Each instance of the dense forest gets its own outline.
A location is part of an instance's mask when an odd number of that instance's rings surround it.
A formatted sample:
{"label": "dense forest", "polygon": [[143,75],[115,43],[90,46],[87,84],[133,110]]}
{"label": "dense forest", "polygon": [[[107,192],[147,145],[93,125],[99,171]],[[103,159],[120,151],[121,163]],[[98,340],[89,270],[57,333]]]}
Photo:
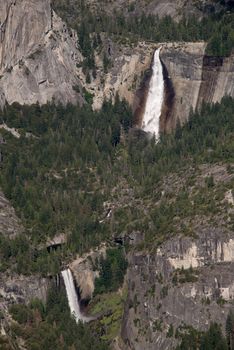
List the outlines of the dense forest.
{"label": "dense forest", "polygon": [[123,249],[109,249],[106,253],[106,257],[101,259],[97,268],[100,272],[100,276],[95,280],[95,294],[108,293],[106,292],[116,291],[123,283],[127,267],[127,262],[125,258]]}
{"label": "dense forest", "polygon": [[[145,239],[134,245],[135,251],[153,252],[166,240],[179,234],[195,238],[192,222],[194,218],[203,216],[215,226],[217,221],[222,221],[223,228],[234,230],[234,213],[226,214],[229,204],[224,201],[224,193],[234,190],[234,179],[226,183],[216,183],[213,176],[207,176],[202,184],[198,184],[196,177],[203,165],[223,165],[229,175],[234,173],[234,99],[225,96],[220,103],[202,105],[200,110],[191,111],[188,121],[183,127],[179,123],[171,134],[161,134],[158,142],[141,131],[134,129],[133,116],[130,106],[116,96],[115,104],[105,101],[100,111],[92,111],[92,94],[83,89],[83,93],[86,103],[82,106],[53,104],[24,106],[16,104],[7,105],[0,112],[0,124],[5,123],[19,132],[19,139],[4,129],[0,129],[0,187],[14,208],[25,230],[11,239],[0,232],[0,274],[35,275],[51,279],[46,304],[35,298],[27,305],[14,303],[8,310],[13,323],[8,326],[9,336],[0,335],[0,350],[11,350],[20,338],[26,349],[33,350],[108,350],[112,341],[119,333],[127,298],[126,273],[128,265],[126,255],[131,249],[131,232],[141,232]],[[136,45],[139,41],[168,42],[180,41],[191,42],[203,40],[207,42],[206,55],[229,56],[234,48],[234,16],[231,5],[228,11],[213,12],[200,19],[194,16],[182,17],[177,23],[169,16],[162,18],[136,10],[134,3],[124,9],[120,9],[112,14],[92,10],[84,0],[74,0],[77,6],[73,7],[68,0],[54,0],[53,6],[61,17],[78,32],[78,45],[84,57],[82,64],[87,83],[91,82],[90,74],[96,77],[95,54],[102,54],[104,73],[108,72],[112,57],[108,49],[110,41],[118,45]],[[78,255],[95,248],[104,241],[107,247],[105,255],[93,262],[93,269],[99,273],[95,280],[93,298],[87,308],[89,314],[97,318],[86,324],[78,323],[71,316],[63,282],[54,284],[55,279],[65,265]],[[212,323],[207,331],[198,331],[190,327],[169,328],[167,336],[177,338],[179,344],[176,350],[234,350],[234,313],[230,310],[226,322],[225,333],[220,324]],[[198,278],[192,268],[175,273],[173,283],[177,285],[187,282],[195,282]],[[164,192],[166,178],[180,179],[182,185]],[[57,236],[63,236],[64,240],[59,247],[51,248],[50,241]],[[81,92],[79,86],[73,86],[74,90]],[[0,310],[0,322],[5,318]]]}
{"label": "dense forest", "polygon": [[31,251],[29,241],[35,246],[58,233],[62,232],[68,235],[68,244],[70,252],[81,252],[95,246],[109,235],[109,229],[105,223],[100,224],[100,219],[103,214],[103,203],[109,196],[110,191],[118,177],[113,175],[112,168],[116,153],[116,148],[120,141],[120,134],[125,132],[131,124],[131,115],[129,107],[120,101],[113,106],[107,102],[99,113],[93,113],[89,107],[81,108],[73,106],[62,107],[53,105],[25,107],[15,106],[7,107],[1,117],[8,125],[13,125],[21,130],[22,136],[18,141],[6,133],[6,145],[2,145],[3,159],[1,166],[1,186],[15,207],[19,216],[23,219],[29,239],[22,236],[10,242],[2,237],[1,248],[4,259],[0,268],[7,267],[7,258],[18,257],[18,272],[29,272],[38,271],[42,273],[47,273],[50,264],[53,274],[59,271],[60,259],[55,252],[49,255],[46,251]]}
{"label": "dense forest", "polygon": [[216,323],[211,323],[209,330],[206,332],[199,332],[191,328],[186,331],[181,337],[178,331],[176,335],[182,338],[181,344],[175,349],[178,350],[232,350],[234,345],[234,316],[233,312],[230,312],[227,318],[226,325],[226,337],[222,332],[220,325]]}
{"label": "dense forest", "polygon": [[[55,288],[49,290],[46,306],[38,299],[32,300],[28,306],[18,304],[11,307],[10,312],[15,322],[11,328],[11,334],[14,339],[17,335],[23,338],[27,347],[31,350],[42,350],[46,349],[50,350],[54,349],[63,350],[73,349],[86,350],[109,350],[108,343],[100,340],[93,324],[76,324],[75,320],[70,317],[70,312],[64,290]],[[175,336],[181,340],[181,344],[175,350],[233,350],[234,338],[233,330],[234,324],[234,315],[231,311],[227,317],[226,326],[226,334],[224,335],[220,326],[216,323],[212,323],[207,332],[199,332],[189,326],[187,329],[178,329]],[[2,350],[6,350],[11,349],[9,344],[0,337],[0,345]]]}
{"label": "dense forest", "polygon": [[[83,323],[76,324],[76,321],[70,315],[70,311],[68,306],[67,299],[64,289],[60,288],[55,288],[55,286],[49,290],[46,306],[39,299],[36,299],[31,301],[30,305],[16,304],[10,308],[10,312],[13,318],[18,323],[14,323],[11,328],[11,335],[13,339],[17,336],[20,336],[25,342],[27,349],[34,350],[40,350],[44,349],[49,350],[79,350],[107,350],[109,345],[99,341],[99,337],[95,333],[88,324],[84,325]],[[0,339],[0,346],[2,350],[7,350],[8,343],[2,344]]]}
{"label": "dense forest", "polygon": [[[14,138],[10,133],[4,132],[6,143],[1,145],[2,156],[0,183],[6,195],[13,204],[26,229],[25,233],[10,241],[1,236],[1,270],[5,270],[15,260],[17,271],[23,273],[40,272],[43,276],[49,272],[53,275],[57,273],[67,254],[81,253],[92,247],[96,246],[102,241],[120,234],[125,231],[130,221],[134,222],[135,228],[146,230],[150,241],[155,239],[155,231],[164,238],[174,229],[169,224],[173,215],[190,216],[200,210],[204,211],[204,203],[207,211],[217,214],[216,204],[210,201],[213,187],[208,184],[206,194],[202,188],[200,195],[196,195],[193,209],[188,203],[188,195],[184,190],[176,200],[177,205],[165,205],[163,200],[160,206],[152,209],[150,215],[154,228],[145,227],[144,219],[139,220],[142,215],[135,207],[126,215],[127,211],[117,211],[111,222],[102,220],[105,215],[103,203],[111,199],[113,190],[122,182],[127,182],[128,186],[134,188],[142,199],[158,200],[159,192],[152,192],[155,183],[159,183],[166,175],[203,162],[233,162],[234,148],[234,101],[226,96],[220,104],[204,105],[200,112],[196,112],[191,115],[188,123],[182,127],[178,126],[173,135],[161,135],[161,141],[157,144],[152,140],[128,132],[131,122],[131,112],[126,103],[118,100],[114,106],[106,102],[100,112],[93,112],[88,105],[82,108],[74,106],[61,107],[50,104],[40,107],[38,105],[29,107],[16,105],[8,106],[1,114],[0,118],[10,126],[18,128],[21,134],[20,139]],[[46,249],[35,248],[61,232],[67,236],[67,243],[61,250],[48,253]]]}
{"label": "dense forest", "polygon": [[178,22],[174,21],[170,16],[166,16],[160,19],[158,16],[143,13],[135,13],[135,4],[129,5],[127,13],[125,8],[114,13],[111,17],[101,8],[102,13],[91,11],[89,6],[83,1],[77,1],[74,11],[71,12],[72,7],[69,3],[62,1],[54,1],[54,7],[59,14],[78,32],[79,44],[84,55],[87,59],[85,62],[89,68],[94,68],[94,50],[98,47],[102,46],[102,36],[104,32],[107,38],[111,38],[119,43],[128,41],[136,44],[139,40],[143,40],[157,42],[170,42],[179,41],[192,42],[204,40],[208,42],[207,49],[207,54],[217,56],[228,56],[231,52],[234,46],[234,14],[230,11],[223,11],[216,13],[212,13],[200,19],[195,16],[184,17]]}
{"label": "dense forest", "polygon": [[[28,349],[33,350],[41,350],[43,349],[52,350],[56,349],[61,350],[67,350],[71,349],[78,350],[109,350],[108,342],[101,340],[100,335],[96,333],[95,324],[85,324],[80,323],[77,325],[74,319],[70,315],[70,311],[68,307],[67,300],[64,290],[60,288],[51,288],[49,291],[46,306],[38,299],[32,300],[28,306],[21,304],[12,305],[10,312],[13,318],[17,323],[13,324],[10,330],[13,340],[17,335],[23,338]],[[220,325],[213,322],[207,332],[200,332],[190,327],[178,328],[176,332],[176,338],[181,339],[181,343],[175,350],[232,350],[234,343],[234,313],[230,312],[226,321],[226,335],[223,334]],[[0,337],[0,345],[2,350],[6,350],[11,349],[9,343]]]}
{"label": "dense forest", "polygon": [[[185,174],[190,168],[196,169],[203,163],[214,163],[225,164],[229,173],[233,173],[234,151],[234,100],[226,96],[221,102],[211,105],[204,104],[200,111],[191,113],[188,123],[183,126],[177,125],[175,132],[169,135],[161,135],[160,142],[156,142],[137,130],[132,129],[132,117],[130,109],[126,102],[117,99],[115,104],[105,103],[99,112],[93,112],[88,104],[83,107],[69,105],[65,107],[48,104],[44,106],[35,105],[30,107],[16,105],[8,106],[1,112],[0,119],[10,127],[16,127],[22,137],[18,139],[6,131],[0,131],[4,140],[1,145],[1,163],[0,186],[13,204],[25,228],[25,232],[10,240],[1,235],[0,243],[1,271],[14,271],[25,274],[38,273],[43,276],[55,276],[61,269],[63,264],[78,253],[82,253],[104,241],[109,242],[112,247],[107,250],[106,257],[96,263],[101,275],[95,281],[95,297],[90,311],[104,315],[100,322],[86,325],[78,324],[70,317],[64,289],[52,289],[49,293],[46,306],[35,300],[29,306],[13,305],[10,312],[16,321],[11,330],[12,337],[20,336],[30,349],[53,349],[55,343],[57,349],[106,349],[118,333],[123,312],[124,298],[115,293],[123,282],[127,266],[124,250],[115,246],[113,238],[129,234],[136,229],[145,232],[144,244],[135,249],[147,248],[151,249],[177,233],[178,224],[174,225],[175,216],[180,223],[179,232],[188,235],[192,234],[190,227],[185,226],[182,220],[202,214],[214,222],[224,211],[222,197],[222,185],[215,184],[212,176],[205,179],[205,186],[199,187],[194,186],[194,192],[187,193],[194,179],[191,175],[188,182],[168,203],[167,198],[162,198],[161,186],[166,176]],[[185,334],[176,332],[181,344],[179,350],[190,349],[232,349],[233,339],[233,315],[227,319],[227,335],[222,335],[219,325],[213,324],[208,332],[204,334],[191,330]],[[107,219],[107,212],[104,203],[118,200],[118,193],[121,186],[136,193],[138,205],[128,196],[128,205],[114,209],[111,219]],[[46,250],[46,240],[62,232],[67,238],[67,243],[57,250],[50,251]],[[6,338],[0,338],[2,349],[9,349]],[[227,224],[233,230],[234,224],[233,214]],[[233,182],[224,186],[233,190]],[[126,241],[125,250],[129,249]]]}

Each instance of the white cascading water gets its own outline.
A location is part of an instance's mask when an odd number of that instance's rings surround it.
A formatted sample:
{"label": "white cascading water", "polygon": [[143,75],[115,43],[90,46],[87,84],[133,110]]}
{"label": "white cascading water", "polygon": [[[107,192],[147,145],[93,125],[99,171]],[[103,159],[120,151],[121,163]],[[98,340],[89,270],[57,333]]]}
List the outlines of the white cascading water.
{"label": "white cascading water", "polygon": [[146,132],[150,133],[155,136],[156,140],[158,140],[160,135],[159,134],[160,120],[161,112],[164,96],[164,86],[163,69],[162,64],[160,58],[160,53],[161,47],[155,51],[153,63],[153,71],[151,79],[144,113],[142,129]]}
{"label": "white cascading water", "polygon": [[72,274],[70,270],[71,269],[67,269],[61,272],[64,282],[70,310],[77,323],[80,321],[86,322],[90,320],[90,318],[83,316],[80,310],[80,308],[74,283]]}

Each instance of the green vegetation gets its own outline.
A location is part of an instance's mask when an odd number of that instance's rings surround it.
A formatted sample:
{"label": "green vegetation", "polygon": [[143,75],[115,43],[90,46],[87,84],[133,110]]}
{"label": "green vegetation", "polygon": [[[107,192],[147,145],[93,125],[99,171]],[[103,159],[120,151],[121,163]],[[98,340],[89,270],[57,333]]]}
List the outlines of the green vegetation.
{"label": "green vegetation", "polygon": [[[18,140],[4,130],[5,144],[0,145],[4,160],[1,164],[0,185],[13,204],[25,227],[25,232],[11,240],[1,236],[0,244],[1,270],[12,269],[19,273],[28,274],[38,272],[44,276],[49,274],[54,275],[61,269],[61,265],[77,253],[81,253],[105,240],[136,230],[145,233],[145,241],[142,246],[151,249],[178,232],[191,235],[190,219],[197,215],[204,215],[214,223],[223,211],[224,192],[233,188],[233,181],[219,185],[211,175],[204,177],[203,183],[197,183],[196,176],[190,176],[190,168],[198,170],[200,165],[206,163],[225,164],[224,168],[231,174],[234,160],[234,101],[230,98],[224,98],[221,104],[204,105],[199,113],[191,114],[189,122],[183,127],[179,126],[173,135],[162,135],[159,143],[128,131],[131,124],[131,114],[127,104],[118,100],[114,106],[106,103],[100,112],[92,112],[89,106],[82,108],[71,106],[64,107],[51,105],[41,107],[37,105],[29,107],[16,105],[8,106],[1,114],[1,119],[10,126],[18,128],[22,137]],[[108,344],[118,334],[123,311],[123,296],[115,292],[123,281],[126,265],[122,248],[107,249],[106,259],[100,261],[100,276],[96,281],[96,296],[91,307],[92,314],[101,313],[101,318],[92,325],[76,325],[70,318],[69,311],[64,307],[65,295],[61,292],[53,291],[53,302],[48,301],[45,309],[41,306],[13,306],[11,312],[17,322],[13,327],[12,332],[24,339],[30,349],[50,349],[56,338],[57,349],[78,348],[80,339],[92,340],[92,334],[96,332]],[[63,247],[50,253],[44,248],[46,240],[61,232],[67,234],[68,242]],[[176,192],[169,192],[162,195],[163,183],[172,174],[175,179],[183,174],[184,183],[176,187]],[[196,276],[193,270],[177,272],[177,282],[193,282]],[[106,213],[102,203],[106,201],[117,203],[118,207],[114,209],[112,217],[101,222]],[[130,305],[136,311],[139,303],[136,293]],[[227,328],[228,342],[232,342],[232,329],[229,322]],[[167,293],[167,285],[162,285],[161,296],[165,297]],[[7,349],[8,342],[4,337],[1,341]],[[227,225],[234,225],[234,218],[230,218]],[[160,329],[160,323],[154,325],[155,330]],[[163,284],[160,274],[157,279]],[[155,294],[153,285],[150,294]],[[172,337],[172,328],[167,336]],[[122,190],[126,200],[122,200]],[[67,310],[64,314],[61,318],[62,310]]]}
{"label": "green vegetation", "polygon": [[[131,123],[131,115],[129,107],[123,102],[117,101],[114,107],[106,103],[100,113],[93,113],[88,106],[83,109],[73,106],[64,107],[51,105],[26,107],[16,105],[9,107],[1,114],[0,118],[7,123],[20,129],[22,136],[18,141],[5,132],[6,145],[1,145],[4,158],[1,168],[0,183],[5,193],[16,209],[18,215],[23,221],[27,231],[27,238],[23,236],[9,242],[1,236],[0,255],[4,257],[2,269],[7,268],[7,259],[15,259],[18,264],[18,272],[28,273],[37,271],[45,275],[47,271],[53,274],[57,273],[61,262],[65,257],[63,250],[49,254],[44,250],[39,249],[37,245],[58,233],[64,232],[68,237],[68,245],[65,251],[74,252],[81,252],[95,246],[109,235],[108,225],[99,223],[99,218],[103,213],[103,201],[109,197],[110,190],[117,179],[111,175],[117,146],[120,141],[120,130],[127,131]],[[26,131],[32,133],[29,137]]]}
{"label": "green vegetation", "polygon": [[213,323],[214,324],[211,324],[210,328],[206,334],[202,337],[201,341],[200,350],[224,350],[228,349],[227,345],[226,340],[224,337],[220,328],[217,324]]}
{"label": "green vegetation", "polygon": [[234,345],[234,315],[231,309],[227,317],[226,326],[226,338],[223,334],[220,326],[216,323],[211,323],[209,330],[206,332],[199,332],[191,327],[187,327],[183,326],[179,327],[176,331],[176,337],[182,339],[180,346],[177,347],[176,350],[232,350]]}
{"label": "green vegetation", "polygon": [[95,328],[98,332],[98,334],[101,334],[101,339],[106,342],[108,342],[112,340],[119,334],[124,310],[124,303],[126,299],[126,295],[127,291],[123,289],[123,292],[113,292],[106,294],[102,294],[95,297],[92,301],[89,307],[89,311],[94,315],[101,315],[99,321],[96,321]]}
{"label": "green vegetation", "polygon": [[[10,311],[11,315],[16,322],[12,326],[11,330],[13,338],[20,337],[26,342],[27,349],[34,350],[51,349],[65,350],[69,349],[94,350],[107,350],[111,341],[119,334],[124,308],[124,303],[126,299],[126,291],[103,294],[95,297],[89,306],[89,313],[95,317],[99,318],[87,324],[80,323],[77,325],[75,321],[70,315],[70,311],[68,307],[66,295],[64,289],[54,288],[54,287],[49,290],[46,306],[41,301],[37,299],[31,301],[28,306],[21,304],[15,304],[10,307]],[[0,343],[8,345],[7,339],[0,338]]]}
{"label": "green vegetation", "polygon": [[45,306],[38,300],[33,300],[29,306],[21,305],[23,304],[14,305],[10,308],[10,312],[13,318],[17,323],[13,323],[11,330],[12,337],[21,337],[25,342],[26,348],[32,350],[40,350],[44,349],[51,350],[69,350],[73,349],[86,350],[108,350],[108,345],[103,343],[95,334],[95,332],[91,325],[79,323],[78,326],[75,321],[70,315],[70,311],[68,307],[65,291],[57,288],[52,288],[49,292],[47,302]]}
{"label": "green vegetation", "polygon": [[175,271],[173,276],[172,280],[174,284],[181,283],[193,283],[197,281],[198,277],[198,271],[193,269],[191,266],[189,269],[184,269],[182,266],[182,269],[179,269]]}
{"label": "green vegetation", "polygon": [[234,311],[232,310],[231,310],[228,315],[226,323],[226,337],[227,341],[228,349],[233,350],[234,346]]}
{"label": "green vegetation", "polygon": [[95,283],[95,294],[106,293],[106,292],[115,291],[123,284],[123,282],[127,267],[127,262],[125,258],[123,249],[119,248],[120,249],[109,249],[107,250],[105,259],[101,258],[99,265],[100,277],[96,278]]}
{"label": "green vegetation", "polygon": [[11,344],[7,338],[6,336],[2,336],[1,334],[0,339],[0,346],[1,350],[12,350]]}
{"label": "green vegetation", "polygon": [[221,328],[217,323],[212,323],[208,331],[204,333],[199,332],[190,327],[186,331],[184,330],[177,331],[177,336],[182,337],[182,341],[180,345],[175,350],[198,350],[196,349],[203,350],[226,350],[231,349],[227,344],[226,340],[222,333]]}
{"label": "green vegetation", "polygon": [[[131,113],[126,103],[117,100],[115,106],[105,103],[101,112],[92,112],[89,107],[61,106],[48,105],[41,107],[37,105],[29,107],[15,105],[6,107],[0,116],[8,125],[18,128],[22,136],[18,140],[5,131],[6,144],[0,145],[4,157],[1,164],[0,185],[14,206],[26,229],[26,233],[9,242],[1,237],[0,251],[2,271],[11,265],[20,273],[39,272],[43,275],[57,273],[63,261],[74,254],[83,252],[112,236],[139,230],[145,233],[145,244],[151,247],[178,232],[193,236],[189,220],[197,215],[205,215],[215,220],[223,210],[222,200],[225,190],[222,185],[216,184],[212,177],[207,177],[203,186],[195,184],[195,180],[188,175],[189,184],[173,193],[169,193],[162,197],[163,179],[170,174],[184,174],[191,168],[196,169],[203,163],[224,163],[230,171],[234,158],[234,101],[226,96],[219,105],[204,105],[200,111],[191,115],[188,123],[183,127],[179,126],[173,135],[161,135],[161,141],[157,145],[153,139],[149,141],[144,137],[137,137],[134,133],[126,134],[131,124]],[[118,186],[122,186],[125,192],[131,190],[137,196],[118,206],[112,218],[100,223],[104,213],[103,201],[118,201],[121,194]],[[68,242],[64,247],[49,254],[42,246],[48,238],[62,232],[68,236]],[[230,229],[234,224],[234,218],[230,216],[228,223]],[[233,182],[225,185],[227,190],[233,188]],[[141,207],[145,208],[144,214]]]}
{"label": "green vegetation", "polygon": [[[82,92],[87,104],[83,107],[48,104],[42,107],[35,105],[28,107],[15,104],[0,111],[0,123],[6,122],[8,126],[18,128],[22,138],[17,139],[7,132],[1,131],[7,143],[0,146],[3,160],[0,164],[0,186],[13,205],[25,228],[25,232],[11,240],[0,235],[0,272],[11,270],[21,274],[38,273],[43,276],[56,275],[63,264],[78,253],[82,253],[104,241],[134,232],[141,232],[145,237],[138,249],[153,249],[166,239],[178,233],[193,236],[192,221],[197,214],[215,223],[224,207],[223,196],[226,190],[233,188],[233,179],[224,185],[216,183],[214,176],[208,175],[201,184],[197,184],[195,176],[185,175],[192,169],[197,173],[202,163],[225,164],[229,174],[233,172],[234,152],[234,100],[225,96],[220,104],[203,105],[200,112],[191,113],[188,123],[183,128],[179,125],[172,135],[162,135],[159,143],[129,131],[132,125],[132,115],[127,103],[116,98],[115,104],[105,103],[101,111],[95,113],[91,109],[93,95],[86,90],[80,91],[80,86],[73,86],[74,91]],[[34,300],[28,305],[11,305],[10,312],[14,321],[9,332],[13,342],[22,337],[26,348],[33,350],[49,349],[68,350],[107,350],[111,341],[119,334],[127,291],[117,291],[123,284],[127,266],[123,248],[109,248],[104,259],[97,262],[100,276],[96,279],[94,297],[89,308],[90,314],[97,315],[99,319],[88,324],[77,324],[70,314],[64,289],[51,288],[45,306],[38,300]],[[95,51],[102,55],[104,74],[112,64],[108,38],[120,44],[124,42],[131,44],[143,40],[158,42],[207,40],[207,55],[228,56],[234,48],[234,15],[230,13],[215,14],[201,20],[194,17],[183,18],[177,23],[167,16],[161,19],[156,16],[142,14],[128,16],[120,10],[111,17],[103,13],[99,16],[86,8],[85,1],[78,0],[78,7],[72,7],[70,1],[58,0],[56,6],[78,33],[80,49],[85,58],[82,67],[88,85],[96,76]],[[230,311],[226,326],[226,338],[222,333],[220,326],[214,323],[206,333],[198,332],[191,328],[175,330],[171,324],[167,332],[167,338],[176,337],[182,340],[178,350],[232,350],[234,342],[234,316]],[[162,194],[164,179],[172,174],[187,180],[179,189]],[[197,270],[177,270],[173,276],[173,284],[197,281]],[[45,242],[62,232],[67,238],[67,243],[56,250],[47,251]],[[10,338],[0,336],[0,349],[12,349]],[[161,299],[167,297],[169,285],[164,285],[160,274],[157,279],[162,285],[160,292]],[[111,218],[105,217],[105,201],[114,202]],[[140,303],[136,292],[128,305],[136,311]],[[163,332],[163,321],[159,319],[153,322],[153,330]],[[231,213],[227,220],[222,220],[228,228],[234,228],[234,217]],[[155,284],[146,293],[155,298]],[[134,321],[136,327],[141,327],[141,320],[137,317]],[[136,10],[132,3],[127,9],[130,14]],[[224,299],[218,298],[217,303],[223,307]],[[138,334],[143,336],[147,330],[141,329]],[[120,198],[122,189],[125,197],[125,202]],[[156,306],[159,310],[162,305],[157,302]],[[203,304],[211,303],[207,298]],[[141,276],[146,281],[147,275]]]}
{"label": "green vegetation", "polygon": [[[136,42],[140,40],[149,40],[155,42],[192,41],[192,42],[204,40],[208,42],[207,51],[207,55],[222,56],[226,56],[230,54],[234,46],[234,14],[230,12],[224,11],[217,14],[211,14],[200,20],[194,16],[186,17],[182,18],[180,22],[175,22],[170,16],[166,16],[160,20],[158,16],[152,15],[146,15],[145,13],[130,15],[126,15],[126,9],[115,11],[110,21],[110,14],[105,13],[105,9],[101,6],[100,10],[92,11],[86,3],[82,1],[76,1],[75,9],[68,3],[65,4],[63,0],[54,2],[55,8],[64,19],[73,27],[77,30],[81,49],[86,59],[84,65],[84,69],[94,69],[94,50],[98,47],[103,47],[101,36],[104,32],[108,38],[109,37],[121,43],[125,39],[131,42]],[[106,49],[104,55],[106,58]]]}

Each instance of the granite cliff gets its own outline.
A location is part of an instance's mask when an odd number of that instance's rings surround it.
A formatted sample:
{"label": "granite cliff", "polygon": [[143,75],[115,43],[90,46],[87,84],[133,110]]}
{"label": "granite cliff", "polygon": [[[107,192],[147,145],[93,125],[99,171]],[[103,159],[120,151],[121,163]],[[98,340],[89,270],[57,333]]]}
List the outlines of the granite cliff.
{"label": "granite cliff", "polygon": [[[61,102],[65,104],[69,102],[82,104],[84,101],[83,94],[85,90],[93,96],[93,108],[98,109],[102,106],[104,99],[114,99],[117,93],[129,102],[134,111],[142,107],[142,96],[148,93],[144,89],[145,72],[148,71],[148,77],[154,50],[162,45],[161,58],[165,72],[166,78],[175,93],[165,99],[165,106],[161,126],[164,131],[175,127],[178,119],[182,122],[187,120],[190,109],[195,109],[201,105],[202,101],[215,102],[220,101],[225,94],[234,96],[233,81],[234,77],[233,56],[221,58],[205,56],[205,42],[191,43],[167,43],[157,44],[142,42],[137,45],[119,44],[108,38],[102,37],[104,49],[108,51],[112,63],[106,74],[103,65],[103,52],[95,51],[96,76],[88,83],[81,66],[84,59],[81,53],[76,32],[68,27],[56,14],[53,10],[49,0],[33,1],[34,0],[12,1],[0,1],[1,40],[0,45],[1,68],[0,93],[1,105],[17,102],[23,104],[30,104],[38,102],[43,104],[54,99],[57,103]],[[168,15],[168,4],[160,2],[149,5],[154,7],[155,13],[159,13],[162,6]],[[134,123],[140,126],[139,112]]]}
{"label": "granite cliff", "polygon": [[[129,154],[122,148],[116,156],[124,175],[120,174],[117,187],[109,192],[108,208],[103,204],[103,216],[94,218],[101,224],[106,220],[113,235],[112,218],[115,225],[122,228],[121,215],[130,215],[134,208],[137,212],[136,221],[143,218],[147,228],[141,232],[133,229],[132,222],[121,230],[121,237],[109,237],[111,244],[127,245],[128,268],[124,286],[127,291],[121,333],[113,348],[127,350],[155,349],[168,350],[177,346],[183,334],[192,329],[199,331],[207,330],[212,320],[216,320],[224,330],[226,319],[234,298],[233,266],[234,262],[233,209],[233,175],[232,164],[200,165],[183,174],[170,174],[153,188],[154,199],[139,197],[139,187],[130,188],[133,180],[127,171]],[[17,102],[21,104],[44,104],[53,100],[57,103],[84,104],[87,92],[92,98],[92,109],[99,110],[106,99],[114,101],[117,94],[131,105],[134,115],[134,126],[140,129],[151,72],[151,64],[154,51],[161,46],[161,59],[166,87],[161,120],[161,131],[172,131],[179,121],[181,125],[188,120],[190,110],[200,108],[203,102],[219,102],[225,94],[234,97],[234,54],[227,57],[207,56],[205,42],[177,42],[169,43],[139,42],[135,44],[128,42],[117,42],[101,34],[102,50],[94,50],[96,73],[87,79],[82,66],[84,59],[77,34],[54,11],[49,0],[0,0],[0,107]],[[14,303],[27,303],[35,297],[45,301],[48,288],[51,282],[49,275],[43,278],[37,274],[30,276],[23,276],[4,268],[0,275],[0,292],[1,310],[6,319],[2,323],[2,335],[11,320],[7,308]],[[196,211],[200,204],[200,212],[185,218],[174,216],[170,239],[155,236],[150,246],[146,244],[145,235],[154,226],[151,219],[152,207],[157,208],[165,198],[167,206],[177,202],[180,190],[186,192],[186,205]],[[72,271],[81,299],[85,303],[92,298],[95,286],[95,278],[99,275],[95,261],[105,254],[106,245],[100,248],[75,259],[72,251],[70,264],[66,256],[66,262]],[[0,192],[0,231],[4,238],[12,239],[24,231],[22,223],[4,194]],[[169,14],[177,21],[180,17],[181,1],[149,1],[144,7],[144,12],[156,14],[160,17]],[[201,16],[205,6],[207,12],[211,11],[211,3],[198,2],[195,10],[193,1],[182,1],[186,14],[192,13]],[[37,247],[48,251],[59,248],[68,241],[66,234],[61,234],[58,241]],[[211,194],[204,206],[199,197],[207,188],[206,178],[213,178]],[[17,137],[17,130],[2,123],[1,128]],[[106,71],[103,62],[103,52],[107,52],[111,63]],[[220,212],[214,216],[212,210],[218,202]],[[117,8],[122,5],[123,1],[115,1],[110,4]],[[97,2],[89,1],[90,7],[95,8]],[[54,181],[61,181],[64,177],[54,176]],[[140,12],[139,5],[140,1],[132,13]],[[131,181],[124,181],[125,170]],[[150,161],[154,162],[156,158],[149,154]],[[205,214],[206,205],[211,212]],[[119,311],[118,320],[123,316]],[[105,11],[110,11],[109,3]],[[78,171],[73,175],[80,177]],[[206,153],[213,152],[211,147]],[[142,172],[142,177],[148,176]],[[62,169],[61,174],[67,173]]]}
{"label": "granite cliff", "polygon": [[213,103],[220,102],[223,96],[227,95],[234,97],[234,57],[233,53],[230,57],[219,57],[207,56],[205,53],[205,43],[191,43],[185,44],[175,43],[163,46],[161,58],[167,70],[169,79],[170,79],[175,93],[173,100],[169,101],[171,105],[169,116],[162,116],[163,130],[170,130],[175,127],[178,120],[182,124],[187,120],[191,109],[195,110],[200,107],[203,102]]}
{"label": "granite cliff", "polygon": [[76,103],[78,99],[82,103],[80,96],[74,91],[73,86],[79,85],[79,80],[77,76],[76,66],[82,58],[77,48],[77,37],[76,33],[68,28],[54,12],[51,7],[49,0],[36,1],[30,0],[18,1],[18,0],[0,1],[0,69],[1,79],[0,83],[1,99],[1,106],[6,102],[10,104],[17,102],[23,104],[30,104],[38,102],[43,104],[54,99],[58,102],[66,103],[71,102]]}
{"label": "granite cliff", "polygon": [[[209,166],[202,165],[196,176],[196,184],[202,187],[207,176],[213,176],[218,191],[222,192],[222,199],[217,200],[216,204],[225,209],[214,215],[210,212],[209,214],[190,217],[189,222],[181,220],[182,227],[188,227],[190,232],[185,235],[180,233],[161,244],[153,241],[148,248],[144,248],[145,232],[135,232],[131,237],[130,244],[133,248],[128,255],[129,266],[126,278],[126,283],[128,287],[128,293],[123,320],[121,338],[119,345],[121,349],[174,349],[185,335],[193,329],[197,331],[203,331],[208,329],[211,322],[218,322],[225,332],[227,315],[233,307],[234,289],[233,269],[234,265],[234,237],[231,223],[234,205],[233,189],[228,191],[228,187],[233,188],[233,174],[228,174],[224,166]],[[165,197],[173,188],[178,188],[175,182],[175,177],[170,177],[163,185]],[[193,186],[188,186],[187,191],[192,191]],[[183,175],[183,180],[192,174]]]}
{"label": "granite cliff", "polygon": [[[233,246],[233,232],[226,233],[213,227],[202,229],[198,234],[198,239],[193,239],[178,237],[162,245],[155,254],[145,253],[135,253],[129,256],[130,264],[128,274],[129,293],[127,302],[122,330],[122,336],[124,340],[124,349],[175,349],[182,334],[189,330],[189,326],[201,331],[207,330],[211,320],[218,322],[225,329],[227,315],[230,310],[234,296],[234,283],[232,271],[234,267]],[[169,329],[173,330],[170,335]]]}

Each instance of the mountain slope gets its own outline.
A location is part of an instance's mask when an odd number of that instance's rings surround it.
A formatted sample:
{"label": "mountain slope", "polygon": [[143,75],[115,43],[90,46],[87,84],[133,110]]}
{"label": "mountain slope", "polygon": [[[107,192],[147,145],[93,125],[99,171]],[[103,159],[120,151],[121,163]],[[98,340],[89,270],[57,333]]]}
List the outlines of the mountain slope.
{"label": "mountain slope", "polygon": [[[0,98],[3,108],[0,112],[0,185],[3,192],[0,196],[0,348],[4,350],[78,349],[83,350],[178,349],[204,350],[208,348],[231,349],[234,322],[233,309],[234,287],[233,273],[234,183],[234,118],[233,13],[224,10],[231,9],[231,3],[226,1],[129,1],[123,5],[123,1],[54,1],[51,8],[49,0],[0,1],[1,34],[0,53],[1,61]],[[151,76],[153,52],[160,46],[165,92],[160,122],[161,139],[156,142],[140,129]],[[77,325],[70,313],[61,272],[69,267],[72,272],[81,310],[91,316],[91,323]],[[56,12],[67,22],[71,29],[57,16]],[[163,16],[170,13],[175,20]]]}

